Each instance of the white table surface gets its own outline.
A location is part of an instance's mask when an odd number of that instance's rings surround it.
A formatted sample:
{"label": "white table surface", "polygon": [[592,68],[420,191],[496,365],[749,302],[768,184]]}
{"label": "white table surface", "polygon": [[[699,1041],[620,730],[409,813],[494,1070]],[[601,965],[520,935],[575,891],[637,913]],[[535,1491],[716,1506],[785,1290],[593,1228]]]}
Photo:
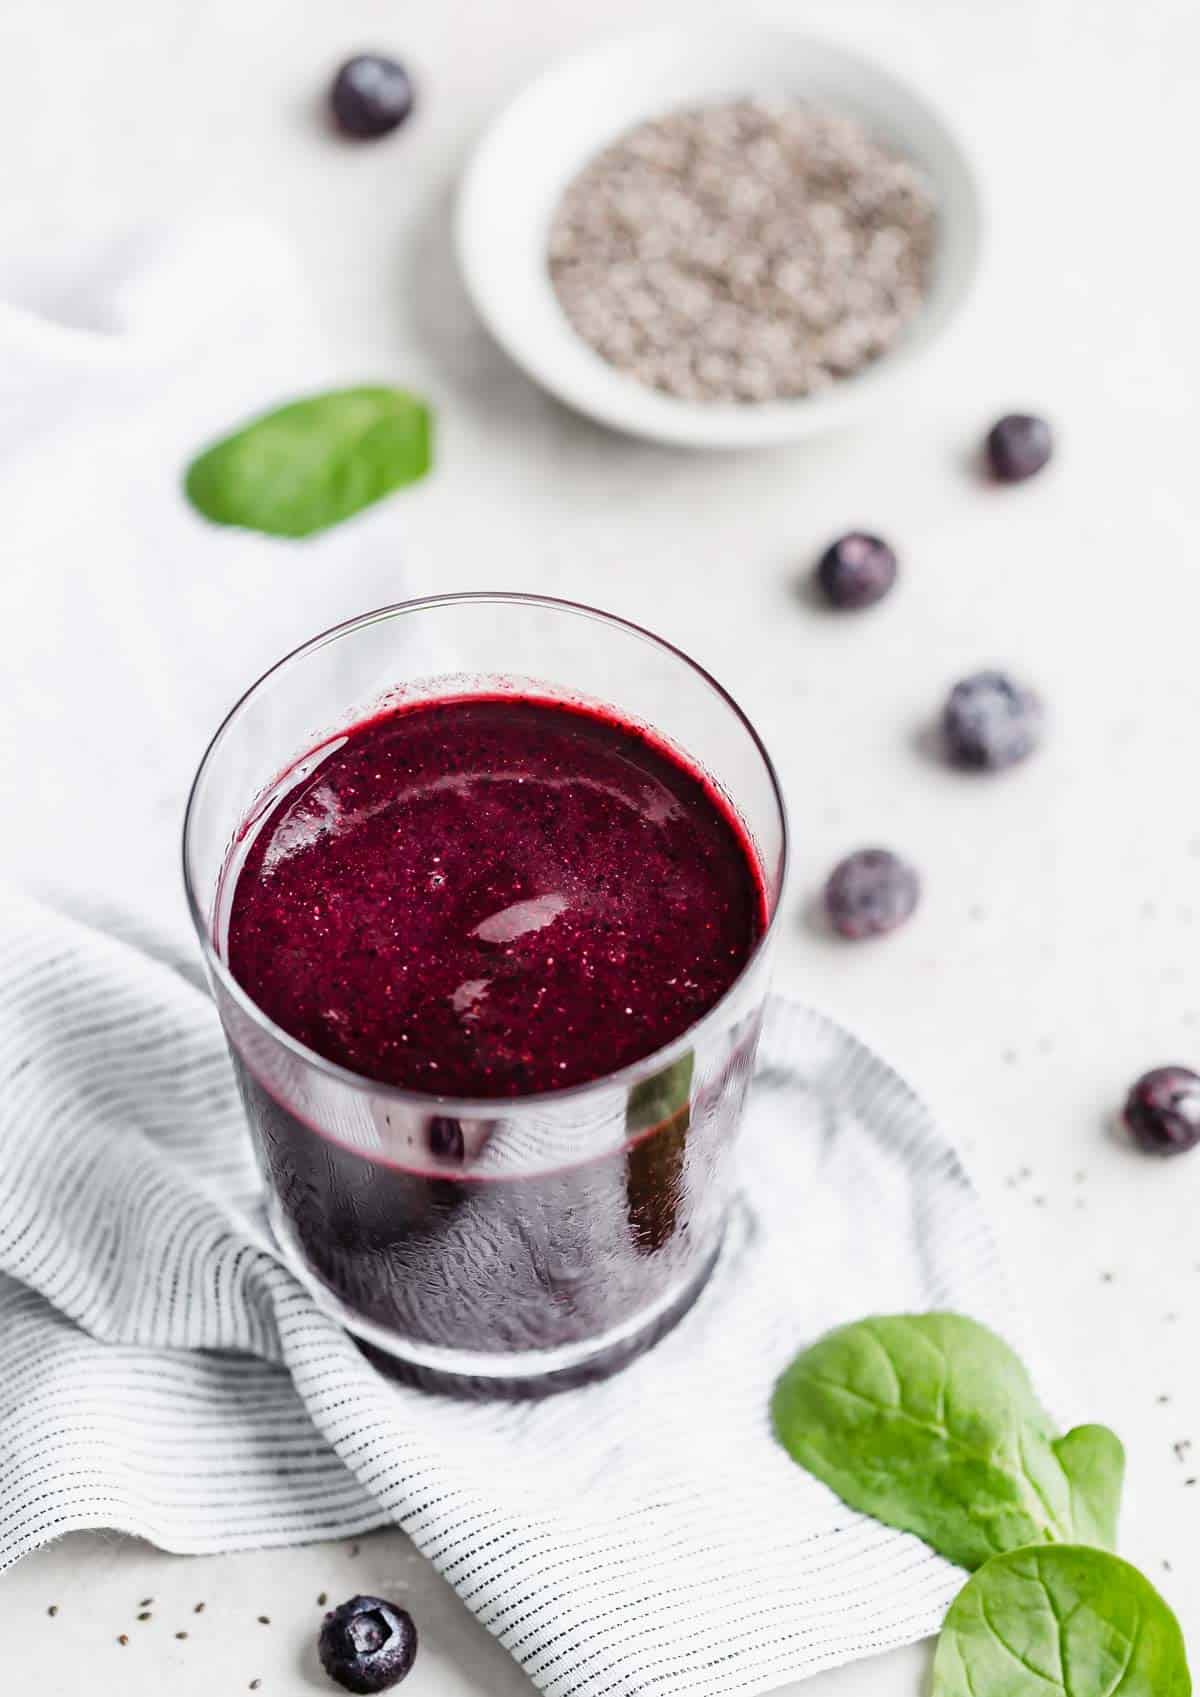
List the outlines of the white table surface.
{"label": "white table surface", "polygon": [[[348,377],[396,379],[429,392],[440,411],[440,471],[393,507],[407,591],[504,586],[590,599],[662,629],[721,675],[758,722],[783,768],[797,847],[780,963],[782,985],[851,1023],[917,1082],[957,1138],[986,1195],[1047,1352],[1086,1414],[1116,1426],[1131,1452],[1122,1548],[1171,1598],[1200,1657],[1200,1155],[1168,1166],[1136,1156],[1111,1129],[1127,1081],[1152,1063],[1200,1061],[1200,788],[1193,773],[1200,726],[1196,250],[1192,234],[1200,14],[1188,0],[805,0],[804,25],[860,44],[920,80],[964,130],[982,164],[993,216],[984,281],[967,324],[901,411],[830,442],[765,455],[703,459],[611,438],[549,403],[487,342],[457,287],[447,236],[448,191],[467,145],[496,104],[553,55],[600,31],[671,12],[636,0],[411,1],[205,0],[10,0],[0,12],[0,137],[8,163],[1,227],[6,251],[156,213],[230,205],[268,214],[295,239]],[[411,1697],[517,1697],[533,1688],[397,1532],[347,1545],[189,1561],[117,1538],[75,1536],[26,1560],[0,1583],[0,1684],[10,1692],[215,1695],[261,1678],[264,1697],[326,1688],[311,1650],[317,1594],[378,1590],[409,1602],[425,1638]],[[953,677],[989,660],[1010,664],[1043,688],[1054,716],[1049,747],[1025,769],[992,782],[941,771],[920,748],[920,730]],[[887,944],[851,948],[822,937],[805,915],[814,889],[838,853],[877,840],[907,851],[924,870],[927,897],[915,923]],[[371,149],[337,145],[315,116],[327,75],[342,55],[365,46],[396,51],[420,76],[421,111],[408,130]],[[879,529],[903,552],[904,580],[887,604],[861,619],[822,616],[795,586],[826,538],[853,524]],[[982,487],[968,462],[982,429],[1008,407],[1044,408],[1058,425],[1062,451],[1049,474],[1017,491]],[[919,1648],[810,1681],[809,1696],[909,1697],[921,1689],[928,1653]],[[153,1596],[152,1621],[135,1623],[138,1599]]]}

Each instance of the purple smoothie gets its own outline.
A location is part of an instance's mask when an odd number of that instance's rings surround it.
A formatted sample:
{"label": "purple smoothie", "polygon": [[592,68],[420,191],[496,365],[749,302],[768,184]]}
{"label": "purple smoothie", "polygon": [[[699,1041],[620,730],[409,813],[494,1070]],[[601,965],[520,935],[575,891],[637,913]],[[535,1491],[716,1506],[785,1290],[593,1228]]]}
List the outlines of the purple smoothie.
{"label": "purple smoothie", "polygon": [[[293,769],[304,773],[237,845],[226,949],[230,971],[269,1018],[310,1049],[362,1077],[418,1094],[415,1101],[381,1095],[377,1146],[331,1134],[242,1058],[242,1086],[292,1249],[354,1316],[434,1350],[485,1352],[551,1349],[604,1334],[689,1286],[715,1252],[725,1191],[717,1179],[752,1057],[757,1021],[734,1034],[719,1064],[696,1071],[691,1050],[622,1097],[622,1137],[593,1154],[546,1121],[546,1148],[531,1150],[529,1121],[505,1121],[503,1102],[598,1080],[662,1048],[698,1021],[741,975],[767,925],[763,879],[742,827],[716,789],[651,735],[586,708],[510,696],[448,698],[385,712],[327,743]],[[436,1096],[493,1100],[497,1114],[461,1117]]]}
{"label": "purple smoothie", "polygon": [[707,784],[646,735],[592,712],[504,697],[451,700],[386,714],[350,731],[275,808],[255,839],[236,883],[227,955],[235,977],[273,1020],[309,1047],[356,1073],[413,1090],[462,1096],[507,1097],[560,1089],[615,1071],[666,1044],[711,1007],[737,976],[763,929],[765,900],[741,829]]}

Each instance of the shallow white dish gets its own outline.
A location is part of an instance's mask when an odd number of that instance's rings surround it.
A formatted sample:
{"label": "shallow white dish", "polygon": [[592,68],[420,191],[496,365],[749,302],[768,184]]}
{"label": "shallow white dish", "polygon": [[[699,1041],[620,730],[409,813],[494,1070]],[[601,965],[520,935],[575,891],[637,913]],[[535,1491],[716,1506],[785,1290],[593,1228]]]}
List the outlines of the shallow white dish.
{"label": "shallow white dish", "polygon": [[[780,29],[708,25],[693,32],[666,29],[611,41],[554,66],[529,85],[489,126],[466,169],[457,206],[457,244],[464,280],[477,310],[499,343],[525,371],[561,400],[613,428],[660,441],[699,447],[724,448],[786,442],[823,430],[892,392],[945,330],[967,297],[979,258],[981,211],[976,181],[960,145],[925,99],[894,76],[844,47]],[[695,403],[660,394],[606,363],[572,328],[555,298],[546,265],[548,230],[558,199],[571,178],[593,155],[631,126],[673,108],[748,95],[811,100],[844,110],[921,167],[933,186],[939,209],[939,239],[931,294],[900,343],[868,368],[814,397],[747,405]]]}

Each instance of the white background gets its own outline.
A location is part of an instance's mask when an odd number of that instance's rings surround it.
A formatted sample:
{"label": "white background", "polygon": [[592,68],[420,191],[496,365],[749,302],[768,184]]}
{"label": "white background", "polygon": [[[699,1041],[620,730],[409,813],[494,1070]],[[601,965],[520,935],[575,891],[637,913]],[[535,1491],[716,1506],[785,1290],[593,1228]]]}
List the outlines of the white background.
{"label": "white background", "polygon": [[[983,281],[967,323],[898,412],[829,442],[771,454],[703,459],[608,437],[540,396],[489,343],[461,297],[447,237],[448,196],[466,148],[495,107],[554,54],[624,24],[672,16],[669,6],[574,0],[336,0],[8,0],[0,14],[0,134],[5,165],[0,237],[7,255],[154,215],[231,208],[263,213],[294,241],[345,377],[398,381],[429,393],[440,415],[439,472],[389,508],[403,592],[506,586],[587,599],[657,627],[719,674],[761,727],[786,779],[797,851],[779,966],[783,986],[847,1021],[913,1079],[959,1142],[987,1197],[1044,1346],[1080,1413],[1115,1425],[1131,1451],[1123,1548],[1171,1598],[1200,1650],[1200,1290],[1200,1154],[1171,1165],[1141,1159],[1114,1134],[1111,1117],[1130,1078],[1151,1064],[1200,1061],[1200,787],[1195,776],[1200,714],[1195,182],[1200,19],[1191,0],[816,0],[775,12],[862,46],[921,83],[962,131],[981,165],[992,217]],[[325,1688],[309,1649],[319,1591],[378,1590],[409,1602],[425,1636],[412,1697],[518,1697],[532,1688],[396,1533],[344,1546],[206,1560],[173,1559],[116,1539],[71,1538],[0,1580],[0,1668],[11,1691],[217,1694],[262,1678],[264,1697]],[[1025,769],[994,781],[941,770],[921,748],[921,732],[953,677],[990,661],[1011,665],[1044,691],[1053,717],[1047,749]],[[888,943],[852,948],[822,937],[807,908],[832,858],[871,841],[894,845],[920,864],[927,892],[917,920]],[[395,51],[420,77],[421,110],[408,129],[371,148],[337,143],[319,121],[320,94],[339,58],[362,47]],[[795,588],[824,541],[851,524],[880,530],[903,554],[902,584],[885,606],[857,619],[822,614]],[[1048,412],[1062,444],[1052,471],[1023,489],[981,485],[971,456],[991,417],[1013,406]],[[809,1682],[811,1696],[909,1697],[920,1689],[927,1657],[917,1650]],[[133,1623],[139,1598],[153,1595],[153,1621]]]}

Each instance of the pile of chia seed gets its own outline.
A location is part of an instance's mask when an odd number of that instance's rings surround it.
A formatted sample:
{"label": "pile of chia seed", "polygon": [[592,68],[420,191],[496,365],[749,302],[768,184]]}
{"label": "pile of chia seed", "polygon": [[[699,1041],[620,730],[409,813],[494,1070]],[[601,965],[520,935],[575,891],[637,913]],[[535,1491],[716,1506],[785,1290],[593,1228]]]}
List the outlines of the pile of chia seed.
{"label": "pile of chia seed", "polygon": [[599,154],[570,184],[557,209],[550,234],[549,271],[557,296],[574,329],[607,361],[655,389],[689,401],[753,403],[809,395],[860,370],[892,347],[929,290],[937,217],[930,190],[914,166],[876,141],[853,119],[823,107],[744,100],[671,113],[637,127]]}

